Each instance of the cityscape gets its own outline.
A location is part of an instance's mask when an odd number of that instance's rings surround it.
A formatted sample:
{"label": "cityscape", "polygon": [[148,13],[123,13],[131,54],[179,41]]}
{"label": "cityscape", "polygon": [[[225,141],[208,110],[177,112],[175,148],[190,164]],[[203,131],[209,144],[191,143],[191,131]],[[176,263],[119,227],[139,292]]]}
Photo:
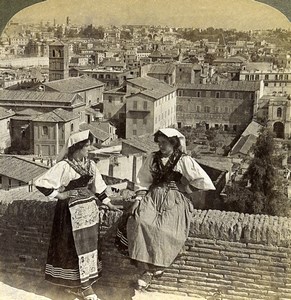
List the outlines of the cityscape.
{"label": "cityscape", "polygon": [[[80,23],[72,16],[23,21],[20,15],[11,19],[3,31],[0,40],[0,234],[7,215],[21,212],[12,212],[13,200],[42,202],[44,197],[34,186],[35,180],[55,163],[70,134],[89,129],[95,138],[89,156],[95,162],[106,183],[118,189],[112,196],[121,208],[133,191],[139,169],[149,153],[159,149],[152,135],[162,128],[175,128],[186,137],[187,153],[197,161],[213,181],[216,190],[191,195],[197,218],[193,226],[202,219],[208,222],[209,228],[197,225],[204,233],[192,236],[201,252],[207,243],[201,239],[227,240],[228,246],[221,246],[227,255],[228,247],[247,247],[241,253],[250,253],[243,257],[249,259],[247,269],[253,270],[258,262],[252,262],[251,253],[259,254],[254,249],[272,250],[269,260],[272,264],[280,246],[286,260],[274,260],[278,268],[284,268],[285,275],[290,273],[289,233],[291,188],[290,182],[291,158],[291,29],[287,27],[241,29],[235,28],[158,25],[101,24],[96,21]],[[218,273],[212,277],[209,270],[207,285],[195,285],[202,280],[189,273],[197,270],[200,276],[209,269],[206,264],[214,264],[214,258],[201,255],[204,264],[174,273],[176,269],[192,260],[183,257],[179,260],[160,283],[157,279],[151,291],[201,298],[211,295],[215,299],[258,299],[258,294],[263,299],[291,299],[290,279],[284,281],[284,288],[279,283],[269,290],[270,282],[278,280],[276,270],[270,276],[271,263],[265,274],[259,272],[250,277],[254,288],[248,292],[245,286],[235,285],[240,279]],[[287,230],[277,233],[283,240],[271,241],[273,249],[248,246],[261,243],[241,231],[238,239],[229,232],[244,218],[262,215],[262,219],[242,228],[268,227],[267,232],[259,233],[262,245],[269,245],[269,236],[277,221]],[[235,219],[236,224],[223,235],[203,213],[218,219],[228,213],[227,226]],[[29,258],[16,252],[23,269],[30,265]],[[233,272],[239,273],[240,264],[228,257]],[[0,248],[0,264],[7,248]],[[30,268],[38,274],[41,267],[37,265]],[[116,282],[105,279],[105,284],[115,286]],[[185,245],[191,253],[193,246]],[[259,291],[255,292],[255,284]]]}

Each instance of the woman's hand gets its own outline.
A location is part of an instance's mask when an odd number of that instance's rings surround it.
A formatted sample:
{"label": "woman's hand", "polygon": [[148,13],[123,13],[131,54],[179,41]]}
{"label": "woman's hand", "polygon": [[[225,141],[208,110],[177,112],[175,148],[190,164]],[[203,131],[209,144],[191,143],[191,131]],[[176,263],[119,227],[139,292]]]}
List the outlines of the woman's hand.
{"label": "woman's hand", "polygon": [[130,207],[128,212],[132,215],[133,215],[135,211],[138,207],[140,202],[140,199],[136,199],[136,200],[131,207]]}
{"label": "woman's hand", "polygon": [[64,200],[68,198],[77,196],[78,194],[77,190],[69,190],[71,191],[58,192],[57,197],[59,199]]}
{"label": "woman's hand", "polygon": [[105,205],[111,210],[114,211],[122,212],[118,207],[110,202]]}

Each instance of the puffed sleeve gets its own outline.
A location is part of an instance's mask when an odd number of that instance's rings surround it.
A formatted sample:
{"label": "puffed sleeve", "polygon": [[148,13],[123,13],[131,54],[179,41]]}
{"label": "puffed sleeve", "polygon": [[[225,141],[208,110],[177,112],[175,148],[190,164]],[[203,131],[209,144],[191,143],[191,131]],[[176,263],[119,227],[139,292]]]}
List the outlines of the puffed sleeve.
{"label": "puffed sleeve", "polygon": [[214,190],[216,189],[212,181],[208,175],[203,169],[191,156],[187,155],[183,155],[179,161],[177,165],[177,170],[180,171],[187,181],[189,185],[193,186],[195,188],[202,190]]}
{"label": "puffed sleeve", "polygon": [[93,191],[101,202],[102,200],[102,203],[107,204],[110,202],[110,197],[109,199],[106,192],[107,186],[105,182],[102,177],[102,176],[97,167],[95,162],[94,161],[90,161],[91,165],[92,166],[90,166],[93,172],[93,178],[92,189],[92,193]]}
{"label": "puffed sleeve", "polygon": [[150,153],[142,165],[139,171],[137,177],[136,191],[148,190],[149,186],[152,184],[153,180],[150,170],[152,164],[153,158],[153,153]]}
{"label": "puffed sleeve", "polygon": [[58,193],[58,189],[61,187],[67,186],[72,179],[76,179],[79,175],[72,171],[71,166],[70,168],[69,164],[64,161],[60,161],[39,177],[35,180],[35,184],[36,188],[46,196],[51,199],[55,197]]}

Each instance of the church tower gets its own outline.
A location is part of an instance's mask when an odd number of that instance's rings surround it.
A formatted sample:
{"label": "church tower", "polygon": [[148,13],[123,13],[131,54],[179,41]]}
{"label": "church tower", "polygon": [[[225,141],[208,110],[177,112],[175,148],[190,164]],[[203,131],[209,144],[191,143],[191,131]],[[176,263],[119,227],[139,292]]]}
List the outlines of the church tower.
{"label": "church tower", "polygon": [[67,45],[60,41],[52,42],[49,46],[49,81],[64,79],[69,77],[69,54],[68,45]]}

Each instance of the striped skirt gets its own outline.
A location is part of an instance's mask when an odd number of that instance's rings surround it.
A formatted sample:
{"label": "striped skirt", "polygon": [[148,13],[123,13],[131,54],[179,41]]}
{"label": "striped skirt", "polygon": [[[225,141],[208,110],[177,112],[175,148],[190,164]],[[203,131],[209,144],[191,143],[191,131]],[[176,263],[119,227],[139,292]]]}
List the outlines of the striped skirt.
{"label": "striped skirt", "polygon": [[69,200],[58,200],[55,211],[45,271],[45,278],[52,283],[63,286],[72,287],[86,286],[91,284],[96,281],[100,274],[102,268],[101,264],[98,238],[99,240],[99,212],[96,200],[92,195],[87,194],[82,191],[79,196]]}

